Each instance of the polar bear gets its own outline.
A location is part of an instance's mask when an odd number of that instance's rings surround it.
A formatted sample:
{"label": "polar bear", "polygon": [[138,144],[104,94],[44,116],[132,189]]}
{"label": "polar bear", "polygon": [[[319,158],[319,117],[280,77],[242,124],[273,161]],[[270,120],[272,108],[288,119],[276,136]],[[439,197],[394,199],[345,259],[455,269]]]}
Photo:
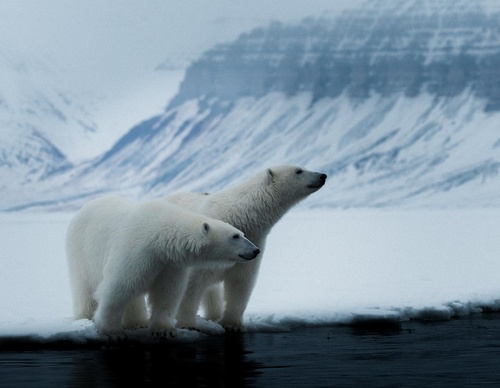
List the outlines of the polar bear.
{"label": "polar bear", "polygon": [[[199,266],[208,268],[252,261],[259,253],[258,248],[237,229],[227,223],[209,218],[163,200],[154,200],[136,204],[116,196],[106,196],[86,203],[69,224],[66,240],[67,259],[73,296],[74,319],[93,319],[100,334],[110,336],[123,336],[123,329],[147,325],[151,336],[175,336],[175,316],[187,284],[190,268]],[[149,323],[144,297],[147,292],[151,309]]]}
{"label": "polar bear", "polygon": [[[170,202],[181,205],[210,217],[227,222],[244,232],[247,237],[261,249],[261,254],[253,261],[247,265],[236,264],[226,268],[195,269],[191,274],[188,287],[177,316],[178,325],[185,327],[196,327],[201,329],[202,322],[197,322],[196,316],[200,303],[203,299],[205,318],[219,322],[229,331],[243,331],[243,316],[255,284],[262,258],[267,236],[271,229],[292,206],[321,188],[326,182],[326,174],[310,171],[298,166],[284,165],[270,168],[239,184],[212,194],[182,193],[175,194],[165,198]],[[224,286],[224,299],[220,285],[221,281]]]}

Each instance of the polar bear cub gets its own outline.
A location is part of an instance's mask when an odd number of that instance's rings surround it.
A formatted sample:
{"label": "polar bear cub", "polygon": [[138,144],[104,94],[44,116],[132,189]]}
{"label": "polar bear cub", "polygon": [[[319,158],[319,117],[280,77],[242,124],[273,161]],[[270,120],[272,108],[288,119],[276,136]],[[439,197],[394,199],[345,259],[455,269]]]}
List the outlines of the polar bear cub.
{"label": "polar bear cub", "polygon": [[[123,334],[122,330],[147,325],[151,336],[175,336],[175,318],[183,295],[188,283],[188,276],[191,267],[213,268],[251,261],[259,254],[259,249],[244,236],[242,232],[227,223],[206,217],[165,201],[155,200],[136,204],[115,196],[106,196],[89,202],[74,216],[68,228],[66,240],[67,257],[73,300],[74,319],[93,319],[100,334],[111,336]],[[149,322],[144,297],[147,293],[151,311]]]}

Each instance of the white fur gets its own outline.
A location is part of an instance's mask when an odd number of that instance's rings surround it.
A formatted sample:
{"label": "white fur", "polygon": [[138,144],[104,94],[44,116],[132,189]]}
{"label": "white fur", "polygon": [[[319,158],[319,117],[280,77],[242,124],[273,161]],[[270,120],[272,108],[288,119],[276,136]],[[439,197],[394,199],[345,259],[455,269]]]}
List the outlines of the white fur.
{"label": "white fur", "polygon": [[[243,327],[243,316],[256,281],[268,233],[278,220],[294,205],[323,186],[326,179],[326,174],[308,171],[300,167],[287,165],[274,167],[261,172],[245,182],[212,194],[181,193],[168,197],[167,200],[214,218],[227,222],[239,229],[262,250],[260,255],[252,262],[244,266],[239,264],[223,269],[199,269],[192,271],[187,289],[177,317],[179,325],[188,327],[195,326],[197,311],[201,301],[203,301],[206,319],[219,320],[226,329],[240,331]],[[224,285],[225,309],[223,303],[220,282]]]}
{"label": "white fur", "polygon": [[[239,230],[224,222],[206,217],[165,201],[154,200],[139,204],[135,204],[115,196],[107,196],[89,202],[75,215],[68,228],[66,243],[67,257],[73,296],[74,319],[94,319],[99,332],[104,335],[121,335],[122,329],[148,325],[151,335],[174,335],[174,319],[187,284],[190,266],[223,266],[237,262],[245,262],[255,258],[259,251]],[[147,292],[151,309],[149,323],[144,297]]]}

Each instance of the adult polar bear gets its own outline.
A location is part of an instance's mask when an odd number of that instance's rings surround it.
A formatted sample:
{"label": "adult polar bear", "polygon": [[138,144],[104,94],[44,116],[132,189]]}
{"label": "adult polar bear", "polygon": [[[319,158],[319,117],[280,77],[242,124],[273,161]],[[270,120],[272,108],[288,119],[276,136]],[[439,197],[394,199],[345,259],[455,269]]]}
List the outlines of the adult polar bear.
{"label": "adult polar bear", "polygon": [[[88,202],[73,218],[68,228],[66,246],[69,271],[73,295],[74,319],[93,318],[100,335],[121,335],[123,327],[130,328],[147,325],[152,336],[175,335],[175,316],[188,282],[188,274],[191,266],[205,266],[209,268],[253,260],[259,253],[257,247],[243,236],[242,232],[227,223],[209,218],[163,200],[156,200],[136,204],[115,196],[107,196]],[[147,292],[152,311],[149,323],[144,298]]]}
{"label": "adult polar bear", "polygon": [[[243,327],[243,316],[255,284],[262,258],[267,236],[271,229],[288,210],[300,201],[321,188],[326,182],[326,174],[308,171],[298,166],[285,165],[270,168],[242,183],[212,194],[180,193],[167,197],[168,201],[181,205],[210,217],[227,222],[239,229],[255,244],[261,249],[261,254],[252,262],[247,265],[236,264],[232,267],[221,269],[197,269],[191,273],[188,287],[178,312],[177,325],[183,327],[196,327],[203,330],[197,322],[196,316],[200,303],[203,299],[206,318],[216,321],[220,319],[220,323],[229,331],[241,331]],[[221,291],[220,282],[224,283],[224,299]]]}

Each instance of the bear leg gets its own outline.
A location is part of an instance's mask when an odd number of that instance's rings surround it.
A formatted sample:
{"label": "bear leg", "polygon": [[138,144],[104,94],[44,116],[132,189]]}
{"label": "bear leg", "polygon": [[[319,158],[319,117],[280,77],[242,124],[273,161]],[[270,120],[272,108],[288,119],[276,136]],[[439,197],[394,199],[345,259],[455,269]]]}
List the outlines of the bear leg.
{"label": "bear leg", "polygon": [[246,264],[238,264],[227,270],[224,279],[224,295],[226,304],[224,313],[220,323],[228,332],[238,332],[243,331],[243,315],[247,306],[254,287],[256,276],[260,262],[254,262]]}
{"label": "bear leg", "polygon": [[98,302],[98,306],[93,318],[98,331],[100,335],[114,337],[123,335],[122,319],[127,303],[131,300],[134,295],[132,294],[133,290],[129,287],[123,286],[117,276],[110,278],[105,278],[99,285],[95,294],[96,298]]}
{"label": "bear leg", "polygon": [[189,284],[182,300],[177,316],[177,326],[184,328],[198,329],[197,324],[197,313],[199,308],[200,302],[207,287],[213,283],[212,277],[206,275],[201,271],[192,271],[189,280]]}
{"label": "bear leg", "polygon": [[111,304],[107,302],[100,303],[98,307],[94,316],[94,320],[98,333],[103,336],[115,337],[119,337],[123,335],[123,329],[121,324],[123,312],[125,305],[115,305]]}
{"label": "bear leg", "polygon": [[132,329],[143,328],[147,327],[148,323],[148,313],[145,300],[144,295],[140,295],[133,298],[127,305],[124,312],[122,322],[124,329]]}
{"label": "bear leg", "polygon": [[151,306],[151,316],[149,322],[148,329],[151,336],[160,337],[171,336],[176,337],[175,318],[188,283],[189,269],[177,267],[169,267],[158,275],[149,291],[149,302]]}
{"label": "bear leg", "polygon": [[216,322],[222,318],[224,310],[222,285],[220,282],[209,287],[206,291],[203,296],[202,303],[204,314],[205,319],[210,320]]}
{"label": "bear leg", "polygon": [[91,320],[93,317],[97,308],[97,302],[94,298],[92,293],[86,288],[83,290],[75,290],[73,293],[73,316],[75,320],[82,319],[87,319]]}

